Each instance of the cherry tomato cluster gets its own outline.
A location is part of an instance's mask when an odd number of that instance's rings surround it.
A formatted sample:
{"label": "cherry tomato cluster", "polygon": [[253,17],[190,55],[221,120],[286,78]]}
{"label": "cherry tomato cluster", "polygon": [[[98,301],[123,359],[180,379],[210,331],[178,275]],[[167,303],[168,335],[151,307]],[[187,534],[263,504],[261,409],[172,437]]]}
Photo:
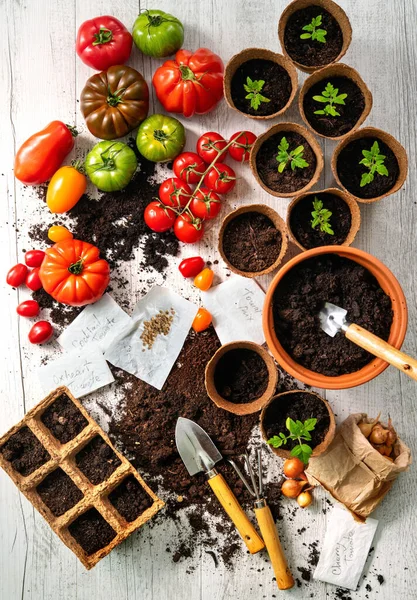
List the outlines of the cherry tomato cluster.
{"label": "cherry tomato cluster", "polygon": [[[228,153],[235,161],[244,162],[249,159],[250,150],[256,139],[255,135],[248,131],[239,131],[232,135],[229,141],[216,132],[207,132],[198,139],[195,152],[182,152],[173,162],[174,176],[164,181],[159,188],[159,200],[152,201],[145,209],[144,218],[147,225],[155,232],[163,232],[173,228],[176,238],[185,243],[195,243],[204,236],[204,222],[213,219],[219,214],[221,207],[221,195],[227,194],[234,188],[236,181],[236,174],[230,166],[223,163]],[[196,186],[192,191],[191,184]]]}

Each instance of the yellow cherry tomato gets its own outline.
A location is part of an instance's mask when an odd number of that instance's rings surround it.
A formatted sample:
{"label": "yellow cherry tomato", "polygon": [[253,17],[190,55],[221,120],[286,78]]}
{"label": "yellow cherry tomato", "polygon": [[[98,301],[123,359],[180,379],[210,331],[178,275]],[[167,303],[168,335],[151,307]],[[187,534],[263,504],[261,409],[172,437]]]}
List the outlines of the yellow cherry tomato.
{"label": "yellow cherry tomato", "polygon": [[192,324],[194,331],[198,333],[203,331],[207,329],[210,325],[212,321],[212,315],[207,309],[203,308],[199,308],[197,313]]}
{"label": "yellow cherry tomato", "polygon": [[60,225],[54,225],[49,228],[48,233],[48,238],[55,243],[60,242],[64,240],[71,239],[73,238],[73,234],[65,227]]}
{"label": "yellow cherry tomato", "polygon": [[52,213],[57,214],[65,213],[75,206],[86,190],[87,184],[87,177],[80,171],[81,165],[75,162],[73,166],[65,166],[58,169],[51,179],[47,190],[46,201],[48,206]]}
{"label": "yellow cherry tomato", "polygon": [[198,288],[203,291],[207,291],[211,286],[213,281],[214,275],[213,271],[207,267],[200,272],[194,279],[194,285]]}

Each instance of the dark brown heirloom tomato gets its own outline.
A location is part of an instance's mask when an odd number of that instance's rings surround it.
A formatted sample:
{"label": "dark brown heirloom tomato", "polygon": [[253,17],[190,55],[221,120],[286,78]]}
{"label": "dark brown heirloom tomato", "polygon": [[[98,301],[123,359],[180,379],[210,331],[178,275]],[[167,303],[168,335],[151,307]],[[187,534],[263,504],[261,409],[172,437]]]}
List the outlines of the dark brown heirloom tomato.
{"label": "dark brown heirloom tomato", "polygon": [[137,127],[147,116],[149,105],[149,93],[147,83],[139,72],[130,67],[122,65],[116,65],[89,78],[81,94],[81,109],[89,131],[98,138],[106,140],[111,140],[119,138],[127,134]]}

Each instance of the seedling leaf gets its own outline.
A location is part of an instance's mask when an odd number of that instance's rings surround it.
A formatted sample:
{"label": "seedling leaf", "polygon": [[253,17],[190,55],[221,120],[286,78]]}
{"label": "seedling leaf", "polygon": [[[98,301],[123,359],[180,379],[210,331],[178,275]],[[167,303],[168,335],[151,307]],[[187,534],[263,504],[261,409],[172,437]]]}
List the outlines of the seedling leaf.
{"label": "seedling leaf", "polygon": [[[323,207],[323,203],[318,197],[314,197],[313,204],[313,210],[311,214],[312,218],[311,225],[312,229],[319,227],[320,231],[327,233],[330,235],[334,235],[334,232],[331,226],[330,222],[330,218],[332,215],[331,211]],[[310,423],[310,421],[314,421],[313,430],[316,423],[316,419],[310,419],[305,423]]]}
{"label": "seedling leaf", "polygon": [[314,430],[317,420],[316,418],[307,419],[304,423],[299,420],[295,421],[289,417],[286,420],[286,427],[290,433],[287,437],[282,432],[274,436],[267,441],[267,443],[275,448],[278,448],[284,445],[290,440],[298,441],[298,443],[291,451],[291,456],[296,456],[306,464],[307,464],[312,453],[311,447],[307,444],[303,443],[303,441],[311,441],[311,436],[310,431]]}
{"label": "seedling leaf", "polygon": [[358,162],[368,168],[368,171],[362,174],[361,178],[360,187],[364,187],[373,181],[376,173],[382,176],[388,176],[389,172],[384,163],[386,156],[380,153],[379,145],[376,140],[372,145],[371,150],[362,150],[363,158]]}
{"label": "seedling leaf", "polygon": [[313,100],[317,102],[326,104],[325,108],[314,111],[314,114],[323,115],[334,117],[341,116],[334,106],[334,104],[339,105],[345,105],[345,99],[349,96],[345,93],[339,95],[339,89],[334,87],[329,81],[326,86],[321,95],[317,95],[313,96]]}
{"label": "seedling leaf", "polygon": [[326,43],[326,39],[327,31],[319,28],[322,23],[322,16],[321,14],[316,17],[313,17],[311,23],[308,24],[302,27],[302,31],[305,31],[309,33],[303,33],[300,35],[300,39],[312,39],[312,41],[317,41],[321,43]]}
{"label": "seedling leaf", "polygon": [[309,162],[308,164],[303,157],[304,151],[304,146],[302,145],[297,146],[294,150],[288,152],[289,148],[289,144],[286,138],[284,136],[279,143],[278,149],[278,153],[276,157],[277,162],[279,163],[278,168],[278,172],[281,173],[283,172],[288,164],[289,163],[293,171],[297,168],[305,168],[309,166]]}
{"label": "seedling leaf", "polygon": [[260,93],[265,83],[265,80],[252,80],[248,75],[246,83],[244,86],[245,91],[249,93],[244,98],[250,100],[250,104],[253,109],[256,110],[258,109],[262,102],[267,103],[271,101]]}

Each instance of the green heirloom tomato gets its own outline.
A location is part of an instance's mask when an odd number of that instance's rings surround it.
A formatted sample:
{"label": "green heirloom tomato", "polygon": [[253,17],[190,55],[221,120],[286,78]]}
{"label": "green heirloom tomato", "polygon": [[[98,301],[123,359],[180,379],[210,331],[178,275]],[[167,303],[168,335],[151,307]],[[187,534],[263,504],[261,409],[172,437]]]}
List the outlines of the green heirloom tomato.
{"label": "green heirloom tomato", "polygon": [[177,52],[182,46],[184,39],[184,32],[182,23],[176,18],[170,14],[159,10],[144,10],[137,18],[134,24],[132,34],[135,45],[146,55],[158,58],[169,56]]}
{"label": "green heirloom tomato", "polygon": [[131,180],[137,168],[137,160],[134,151],[124,143],[111,141],[102,141],[95,145],[88,154],[85,161],[85,167],[87,174],[92,182],[99,190],[107,192],[120,190],[126,187]]}
{"label": "green heirloom tomato", "polygon": [[139,152],[147,159],[154,162],[163,162],[173,160],[182,150],[185,144],[185,130],[182,124],[176,118],[160,114],[154,114],[143,121],[139,127],[136,142]]}

